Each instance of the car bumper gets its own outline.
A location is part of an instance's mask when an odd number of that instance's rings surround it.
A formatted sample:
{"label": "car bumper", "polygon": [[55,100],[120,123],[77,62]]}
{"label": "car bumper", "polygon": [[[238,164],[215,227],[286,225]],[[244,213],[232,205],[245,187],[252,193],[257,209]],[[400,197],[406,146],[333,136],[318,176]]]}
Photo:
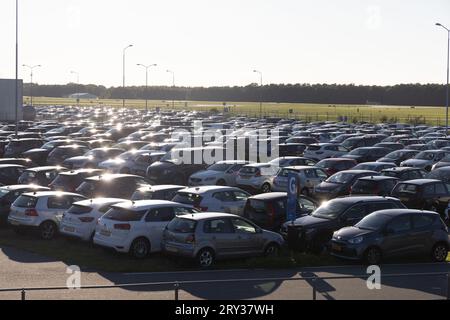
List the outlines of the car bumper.
{"label": "car bumper", "polygon": [[191,258],[195,258],[197,254],[197,252],[194,246],[193,245],[177,243],[169,242],[164,242],[161,244],[161,248],[163,252],[170,255],[174,255],[186,257]]}
{"label": "car bumper", "polygon": [[40,223],[40,221],[34,218],[27,217],[23,217],[9,216],[8,219],[8,223],[12,226],[16,226],[35,227],[39,227]]}
{"label": "car bumper", "polygon": [[95,227],[94,228],[84,227],[86,226],[75,225],[69,224],[62,222],[60,226],[60,233],[64,235],[81,239],[85,241],[89,241],[94,231]]}
{"label": "car bumper", "polygon": [[113,249],[118,252],[125,253],[129,252],[130,243],[125,243],[122,241],[117,241],[116,239],[109,237],[104,236],[97,233],[96,233],[93,239],[93,243],[99,246],[107,248]]}
{"label": "car bumper", "polygon": [[330,253],[331,255],[342,259],[351,260],[360,260],[363,258],[363,254],[365,250],[361,245],[352,245],[348,243],[333,241],[331,243]]}

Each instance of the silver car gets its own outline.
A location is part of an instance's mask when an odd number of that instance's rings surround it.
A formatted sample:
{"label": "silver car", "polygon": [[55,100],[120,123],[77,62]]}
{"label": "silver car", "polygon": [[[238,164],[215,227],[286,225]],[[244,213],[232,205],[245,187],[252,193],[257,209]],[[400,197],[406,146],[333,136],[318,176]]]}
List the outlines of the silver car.
{"label": "silver car", "polygon": [[162,248],[163,252],[169,254],[187,257],[196,259],[200,267],[207,268],[213,265],[216,259],[222,259],[238,257],[246,257],[258,255],[274,256],[278,254],[284,242],[282,236],[276,233],[261,229],[251,222],[239,216],[230,214],[206,212],[193,215],[189,215],[177,217],[170,222],[163,233]]}

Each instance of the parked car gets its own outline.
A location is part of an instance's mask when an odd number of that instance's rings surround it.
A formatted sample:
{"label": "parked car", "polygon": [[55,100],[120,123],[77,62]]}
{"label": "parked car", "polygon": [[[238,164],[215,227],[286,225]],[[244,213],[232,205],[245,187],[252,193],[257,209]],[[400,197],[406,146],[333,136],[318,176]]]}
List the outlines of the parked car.
{"label": "parked car", "polygon": [[381,142],[376,144],[375,143],[374,147],[380,147],[389,149],[392,151],[394,151],[404,149],[404,145],[400,143],[396,142]]}
{"label": "parked car", "polygon": [[101,197],[116,198],[130,199],[134,192],[140,187],[148,184],[146,180],[139,176],[123,174],[107,174],[103,175],[86,178],[75,191],[89,198]]}
{"label": "parked car", "polygon": [[12,185],[17,184],[18,179],[23,173],[27,168],[21,165],[5,164],[1,165],[0,166],[0,184],[3,185]]}
{"label": "parked car", "polygon": [[386,148],[374,147],[362,147],[353,150],[345,155],[341,156],[344,158],[348,158],[353,159],[359,163],[368,162],[372,162],[388,154],[391,150]]}
{"label": "parked car", "polygon": [[450,155],[450,151],[436,150],[427,150],[419,153],[413,159],[405,160],[399,165],[407,167],[414,167],[426,170],[427,171],[431,171],[433,165],[441,160],[448,155]]}
{"label": "parked car", "polygon": [[246,161],[236,160],[231,161],[221,161],[214,164],[207,168],[206,170],[195,173],[189,177],[189,185],[192,186],[218,185],[223,186],[237,186],[236,179],[240,169],[244,166],[250,163]]}
{"label": "parked car", "polygon": [[164,253],[195,259],[201,268],[209,268],[214,264],[216,260],[239,257],[248,257],[256,255],[261,255],[272,256],[277,255],[284,243],[283,239],[279,234],[261,229],[249,221],[239,216],[221,213],[212,213],[208,212],[178,217],[171,221],[168,225],[163,234],[162,248]]}
{"label": "parked car", "polygon": [[110,248],[118,252],[129,253],[134,257],[138,259],[146,258],[150,253],[160,251],[163,232],[168,224],[175,218],[179,216],[189,215],[189,217],[193,217],[197,214],[196,210],[187,206],[177,203],[159,200],[143,200],[134,202],[125,202],[113,205],[109,211],[99,219],[93,240],[96,245]]}
{"label": "parked car", "polygon": [[30,168],[26,169],[18,179],[18,184],[34,184],[47,187],[58,175],[60,173],[68,169],[63,167],[57,166],[46,166],[40,167]]}
{"label": "parked car", "polygon": [[236,187],[220,186],[203,186],[201,187],[196,187],[183,189],[177,192],[172,201],[184,204],[193,207],[200,211],[205,211],[231,213],[233,214],[242,215],[247,200],[250,195],[246,192]]}
{"label": "parked car", "polygon": [[33,185],[10,185],[6,186],[0,187],[0,226],[5,226],[7,223],[7,219],[11,208],[11,204],[22,194],[27,192],[31,192],[46,191],[50,190],[49,188]]}
{"label": "parked car", "polygon": [[364,135],[366,136],[361,136],[351,137],[342,142],[341,146],[342,146],[349,150],[353,150],[357,148],[364,147],[370,147],[382,141],[386,136],[379,135]]}
{"label": "parked car", "polygon": [[8,219],[9,224],[17,231],[26,228],[38,230],[40,237],[45,240],[49,240],[54,238],[58,231],[60,222],[65,211],[71,207],[72,203],[86,199],[81,195],[67,192],[45,191],[24,193],[16,199],[12,205]]}
{"label": "parked car", "polygon": [[396,197],[402,201],[408,208],[415,209],[428,210],[440,213],[443,218],[447,220],[445,216],[445,211],[450,201],[450,192],[445,183],[439,180],[429,179],[420,179],[416,180],[411,180],[398,183],[392,192],[392,196]]}
{"label": "parked car", "polygon": [[429,173],[425,176],[428,179],[434,179],[439,180],[445,183],[449,189],[450,191],[450,166],[448,167],[442,167],[434,170]]}
{"label": "parked car", "polygon": [[100,163],[108,159],[116,157],[123,153],[124,151],[123,149],[115,148],[97,148],[99,149],[88,150],[82,154],[77,156],[72,157],[64,159],[64,165],[69,168],[73,169],[90,168],[97,168]]}
{"label": "parked car", "polygon": [[398,166],[404,161],[412,158],[416,156],[419,152],[420,151],[415,150],[403,149],[401,150],[396,150],[377,160],[377,162],[392,163],[396,164]]}
{"label": "parked car", "polygon": [[56,177],[48,186],[53,190],[58,191],[62,191],[75,192],[77,188],[85,179],[89,177],[98,176],[102,174],[104,170],[96,169],[80,169],[76,170],[60,172]]}
{"label": "parked car", "polygon": [[405,256],[420,255],[432,258],[435,262],[444,262],[447,258],[448,252],[450,245],[448,234],[448,230],[438,215],[434,212],[405,209],[389,209],[375,212],[365,218],[353,227],[344,228],[334,233],[332,240],[332,246],[331,254],[339,258],[355,260],[362,260],[371,265],[378,265],[386,258],[397,256]]}
{"label": "parked car", "polygon": [[[447,155],[442,159],[438,162],[433,165],[431,170],[434,170],[443,167],[450,166],[450,154],[448,155]],[[446,151],[450,151],[450,150],[446,150]]]}
{"label": "parked car", "polygon": [[341,196],[348,195],[351,191],[351,187],[357,179],[367,176],[375,176],[380,174],[374,171],[360,170],[347,170],[336,173],[323,182],[317,185],[314,189],[313,197],[322,200],[326,200]]}
{"label": "parked car", "polygon": [[317,163],[317,164],[314,166],[319,168],[324,169],[326,173],[330,176],[338,172],[352,169],[355,165],[356,167],[357,163],[355,160],[346,158],[328,158],[330,159],[325,159]]}
{"label": "parked car", "polygon": [[236,183],[238,187],[244,190],[251,192],[259,191],[265,193],[270,192],[272,187],[272,179],[277,173],[280,167],[269,163],[260,163],[256,164],[250,164],[243,167],[239,170],[238,175],[236,179]]}
{"label": "parked car", "polygon": [[294,166],[290,167],[282,168],[278,173],[273,179],[272,186],[273,191],[288,192],[288,180],[289,174],[295,174],[298,178],[298,189],[302,195],[310,196],[313,192],[315,186],[324,181],[328,178],[327,173],[322,169],[314,167],[304,166]]}
{"label": "parked car", "polygon": [[[245,206],[243,216],[261,227],[270,230],[278,231],[287,218],[287,204],[288,196],[286,192],[273,192],[269,193],[249,197]],[[316,201],[308,197],[299,194],[297,203],[296,214],[297,217],[303,215],[312,213],[318,206]]]}
{"label": "parked car", "polygon": [[112,173],[118,173],[133,174],[142,176],[146,176],[146,173],[149,166],[154,163],[161,160],[166,154],[165,152],[160,152],[148,150],[136,150],[134,151],[130,151],[122,154],[116,158],[107,160],[98,164],[99,168],[102,168]]}
{"label": "parked car", "polygon": [[345,226],[353,226],[366,216],[371,213],[379,210],[405,208],[403,204],[398,199],[387,197],[365,196],[354,196],[350,197],[337,198],[324,203],[310,215],[301,216],[293,222],[288,222],[284,224],[281,232],[291,248],[301,251],[311,251],[317,253],[321,252],[325,246],[332,238],[334,232]]}
{"label": "parked car", "polygon": [[394,168],[393,168],[382,170],[381,174],[385,176],[393,177],[397,178],[401,181],[412,180],[417,179],[421,179],[426,177],[428,173],[427,172],[423,170],[418,168],[404,167],[396,167]]}
{"label": "parked car", "polygon": [[61,234],[71,237],[79,238],[84,241],[92,241],[95,234],[95,229],[98,221],[105,213],[111,209],[111,206],[122,202],[126,202],[127,200],[115,198],[97,198],[93,199],[85,200],[73,203],[71,207],[65,212],[60,223],[59,230]]}
{"label": "parked car", "polygon": [[44,143],[45,142],[41,139],[31,138],[26,138],[22,139],[14,139],[9,142],[8,145],[6,145],[3,157],[8,158],[20,157],[25,152],[31,149],[37,148],[41,147]]}
{"label": "parked car", "polygon": [[380,172],[383,170],[396,167],[396,165],[392,163],[376,162],[363,162],[365,163],[361,163],[352,168],[352,170],[368,170],[373,171]]}
{"label": "parked car", "polygon": [[281,168],[283,167],[294,166],[313,166],[317,163],[316,162],[315,160],[304,157],[297,157],[289,156],[287,157],[280,157],[273,160],[268,163],[272,165]]}
{"label": "parked car", "polygon": [[295,156],[302,156],[307,146],[305,144],[301,143],[281,143],[277,145],[278,149],[279,155],[280,157]]}
{"label": "parked car", "polygon": [[398,182],[400,180],[394,177],[384,176],[368,176],[364,177],[358,179],[353,185],[351,189],[350,195],[371,195],[386,196],[390,195],[392,191]]}
{"label": "parked car", "polygon": [[165,200],[170,201],[176,196],[177,192],[181,190],[186,189],[186,186],[172,185],[156,185],[150,186],[143,186],[137,189],[134,193],[131,198],[132,201],[145,200]]}
{"label": "parked car", "polygon": [[342,146],[336,144],[330,143],[321,143],[319,144],[313,144],[308,146],[305,151],[304,154],[305,157],[318,161],[328,158],[338,158],[344,155],[350,151]]}

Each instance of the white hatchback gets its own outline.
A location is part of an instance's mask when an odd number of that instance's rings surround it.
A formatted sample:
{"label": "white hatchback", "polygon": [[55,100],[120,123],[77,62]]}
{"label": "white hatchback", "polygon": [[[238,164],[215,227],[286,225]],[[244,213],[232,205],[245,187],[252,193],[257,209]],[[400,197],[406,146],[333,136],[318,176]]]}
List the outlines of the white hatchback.
{"label": "white hatchback", "polygon": [[128,201],[126,199],[110,198],[94,198],[96,199],[85,200],[74,203],[64,214],[60,226],[60,233],[67,236],[78,238],[85,241],[91,241],[93,238],[98,219],[100,218],[115,204]]}
{"label": "white hatchback", "polygon": [[142,200],[137,202],[129,201],[113,205],[109,211],[103,216],[98,221],[93,241],[97,245],[112,249],[118,252],[129,253],[134,257],[140,259],[147,257],[150,253],[160,251],[163,231],[171,220],[178,216],[199,213],[196,209],[174,202],[159,200]]}
{"label": "white hatchback", "polygon": [[71,207],[73,203],[87,198],[79,194],[56,191],[42,191],[44,192],[25,193],[16,199],[12,205],[8,218],[8,222],[16,230],[27,228],[31,228],[38,229],[41,238],[45,240],[53,239],[58,231],[60,222],[65,211]]}
{"label": "white hatchback", "polygon": [[316,161],[320,161],[327,158],[337,158],[342,156],[350,152],[346,148],[337,144],[327,143],[321,143],[317,144],[313,144],[308,146],[305,151],[304,154],[305,157],[312,159]]}

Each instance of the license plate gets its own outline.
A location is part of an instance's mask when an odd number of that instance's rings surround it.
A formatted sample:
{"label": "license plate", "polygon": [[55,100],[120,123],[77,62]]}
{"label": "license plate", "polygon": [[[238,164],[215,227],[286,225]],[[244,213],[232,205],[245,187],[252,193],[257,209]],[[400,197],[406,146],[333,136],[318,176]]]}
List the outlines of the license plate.
{"label": "license plate", "polygon": [[332,250],[334,251],[341,252],[343,251],[343,247],[337,244],[332,244]]}
{"label": "license plate", "polygon": [[101,230],[100,233],[101,235],[109,237],[110,235],[111,237],[111,232],[107,230]]}
{"label": "license plate", "polygon": [[73,227],[64,227],[64,231],[69,232],[75,232],[75,228]]}

